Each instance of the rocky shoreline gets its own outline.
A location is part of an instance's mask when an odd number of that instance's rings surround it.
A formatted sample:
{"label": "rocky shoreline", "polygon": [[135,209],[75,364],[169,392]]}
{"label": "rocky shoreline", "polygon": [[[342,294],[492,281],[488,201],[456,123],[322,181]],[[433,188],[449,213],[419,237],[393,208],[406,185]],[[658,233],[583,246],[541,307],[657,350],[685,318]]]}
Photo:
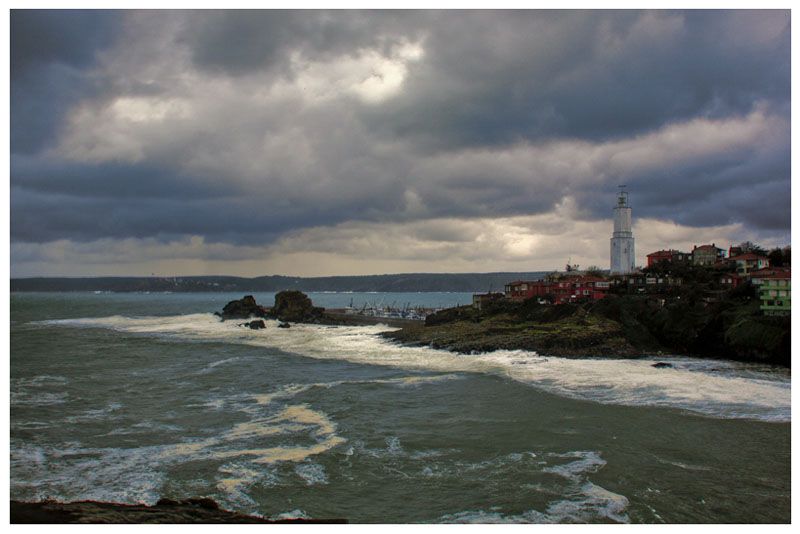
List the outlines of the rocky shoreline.
{"label": "rocky shoreline", "polygon": [[362,316],[316,307],[304,292],[290,290],[276,293],[274,305],[270,308],[258,304],[251,295],[229,302],[218,315],[223,320],[245,319],[241,326],[257,329],[264,328],[263,318],[282,321],[279,326],[289,328],[292,322],[338,326],[357,326],[383,324],[399,329],[381,333],[383,337],[407,346],[426,346],[465,354],[498,350],[526,350],[554,356],[569,357],[620,357],[631,358],[660,353],[657,349],[650,350],[633,344],[626,338],[620,325],[613,320],[586,313],[565,313],[566,307],[549,307],[542,313],[527,317],[519,315],[519,307],[492,308],[484,312],[478,312],[470,306],[446,309],[430,316],[424,322],[399,319]]}
{"label": "rocky shoreline", "polygon": [[465,354],[503,350],[519,350],[534,351],[542,355],[572,358],[602,357],[609,358],[634,358],[667,355],[690,356],[764,363],[787,367],[791,366],[790,344],[791,332],[788,318],[765,317],[759,314],[758,302],[750,299],[731,300],[710,305],[678,301],[666,304],[646,297],[612,296],[595,303],[551,305],[541,305],[531,301],[519,303],[498,301],[479,310],[469,306],[446,309],[427,317],[425,324],[412,325],[380,335],[405,346],[426,346]]}
{"label": "rocky shoreline", "polygon": [[131,504],[91,501],[61,502],[53,501],[25,502],[10,500],[10,523],[15,524],[186,524],[192,523],[201,524],[221,523],[232,524],[276,524],[313,523],[317,524],[348,523],[343,519],[273,519],[239,513],[222,509],[215,501],[209,498],[192,498],[179,501],[168,499],[161,499],[155,505]]}
{"label": "rocky shoreline", "polygon": [[[260,307],[251,296],[228,303],[219,315],[223,320],[259,317],[285,321],[278,326],[289,327],[291,322],[346,326],[384,323],[399,329],[380,333],[382,337],[406,346],[424,346],[465,354],[507,350],[533,351],[543,355],[571,358],[603,357],[608,358],[634,358],[664,355],[679,355],[758,362],[791,367],[790,348],[791,332],[788,318],[765,317],[760,314],[757,301],[752,295],[735,293],[728,299],[712,304],[688,298],[665,301],[644,296],[611,296],[594,303],[547,305],[533,301],[515,302],[501,300],[485,305],[482,310],[467,306],[444,309],[428,316],[424,322],[359,316],[314,307],[310,299],[300,291],[284,291],[277,294],[273,308]],[[252,328],[263,328],[263,321],[256,320],[241,324]]]}
{"label": "rocky shoreline", "polygon": [[605,357],[630,358],[662,354],[658,347],[636,347],[626,338],[621,327],[613,321],[588,314],[578,314],[547,321],[520,318],[508,313],[476,315],[470,306],[444,310],[445,317],[431,316],[426,324],[411,325],[394,331],[382,332],[381,336],[405,346],[424,346],[464,354],[488,352],[499,350],[522,350],[536,352],[543,355],[571,358]]}

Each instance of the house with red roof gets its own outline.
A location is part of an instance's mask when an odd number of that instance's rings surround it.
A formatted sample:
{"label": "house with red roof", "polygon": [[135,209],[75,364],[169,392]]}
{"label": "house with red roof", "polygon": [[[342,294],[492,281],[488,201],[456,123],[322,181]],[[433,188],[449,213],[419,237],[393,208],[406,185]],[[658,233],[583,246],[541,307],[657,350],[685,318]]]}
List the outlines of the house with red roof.
{"label": "house with red roof", "polygon": [[552,299],[553,304],[559,304],[589,300],[598,300],[603,298],[607,295],[611,285],[610,281],[604,278],[590,275],[574,275],[535,281],[516,281],[505,285],[505,295],[507,299],[519,302],[535,297]]}
{"label": "house with red roof", "polygon": [[694,246],[692,253],[693,265],[699,265],[710,266],[725,258],[725,250],[718,247],[713,243],[709,245]]}
{"label": "house with red roof", "polygon": [[673,264],[690,262],[692,258],[691,254],[675,250],[662,250],[651,253],[647,255],[647,267],[651,267],[659,263],[667,261],[672,262]]}
{"label": "house with red roof", "polygon": [[735,264],[737,274],[744,276],[748,276],[753,271],[769,267],[769,257],[764,256],[753,253],[746,253],[728,258],[727,262],[731,264]]}

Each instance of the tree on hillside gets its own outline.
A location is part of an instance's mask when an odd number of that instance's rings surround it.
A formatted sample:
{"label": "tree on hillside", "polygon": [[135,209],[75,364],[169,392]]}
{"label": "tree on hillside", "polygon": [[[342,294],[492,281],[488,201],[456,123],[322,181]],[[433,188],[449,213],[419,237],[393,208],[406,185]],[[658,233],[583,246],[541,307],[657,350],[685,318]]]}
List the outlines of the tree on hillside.
{"label": "tree on hillside", "polygon": [[791,250],[790,245],[782,249],[778,247],[771,249],[767,255],[770,261],[771,266],[779,267],[790,266]]}
{"label": "tree on hillside", "polygon": [[743,254],[746,253],[751,253],[766,256],[767,252],[765,249],[758,245],[749,241],[746,241],[739,244]]}
{"label": "tree on hillside", "polygon": [[585,271],[585,274],[600,277],[606,276],[603,270],[599,267],[594,265],[588,267]]}
{"label": "tree on hillside", "polygon": [[681,278],[685,284],[698,283],[706,283],[710,282],[716,278],[718,273],[735,270],[735,266],[727,265],[719,266],[705,266],[679,262],[673,262],[668,260],[659,262],[652,266],[643,268],[642,272],[648,275],[655,276],[670,276]]}

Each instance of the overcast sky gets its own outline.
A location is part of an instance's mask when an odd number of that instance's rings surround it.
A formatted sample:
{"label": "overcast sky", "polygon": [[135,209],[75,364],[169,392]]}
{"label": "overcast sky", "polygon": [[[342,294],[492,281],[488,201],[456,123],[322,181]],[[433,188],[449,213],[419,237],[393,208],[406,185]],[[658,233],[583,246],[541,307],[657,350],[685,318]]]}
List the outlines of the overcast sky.
{"label": "overcast sky", "polygon": [[11,16],[11,276],[264,274],[320,275],[413,272],[520,271],[560,269],[568,261],[608,268],[612,209],[618,184],[627,184],[633,209],[637,264],[645,264],[647,252],[713,242],[724,247],[747,240],[769,247],[790,243],[790,11],[228,11],[14,11]]}

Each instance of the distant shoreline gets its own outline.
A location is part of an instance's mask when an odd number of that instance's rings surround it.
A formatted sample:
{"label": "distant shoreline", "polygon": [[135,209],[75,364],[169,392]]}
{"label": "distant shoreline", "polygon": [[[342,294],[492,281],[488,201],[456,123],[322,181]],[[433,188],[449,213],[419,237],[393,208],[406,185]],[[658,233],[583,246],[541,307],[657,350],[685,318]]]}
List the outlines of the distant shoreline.
{"label": "distant shoreline", "polygon": [[149,277],[87,277],[83,278],[51,277],[10,278],[10,292],[104,292],[127,293],[143,292],[158,293],[237,292],[247,293],[274,292],[290,289],[308,292],[366,292],[389,293],[428,292],[471,292],[502,291],[505,284],[518,280],[537,280],[547,275],[546,271],[529,272],[459,273],[420,273],[318,277],[265,276],[252,278],[225,276]]}

